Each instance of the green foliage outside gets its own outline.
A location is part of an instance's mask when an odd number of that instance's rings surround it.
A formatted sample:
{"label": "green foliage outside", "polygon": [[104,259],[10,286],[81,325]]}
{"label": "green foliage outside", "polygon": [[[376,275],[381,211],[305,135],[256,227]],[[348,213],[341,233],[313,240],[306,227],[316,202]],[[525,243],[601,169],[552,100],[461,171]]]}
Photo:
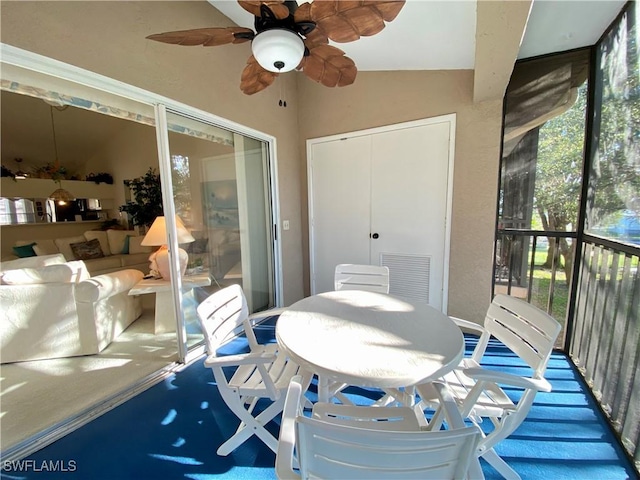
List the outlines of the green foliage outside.
{"label": "green foliage outside", "polygon": [[587,89],[585,84],[579,89],[576,103],[567,112],[546,122],[540,130],[539,135],[534,206],[545,230],[562,231],[574,231],[577,224],[578,212],[582,182],[583,154]]}
{"label": "green foliage outside", "polygon": [[[640,135],[640,86],[637,74],[617,78],[629,72],[615,64],[622,58],[613,54],[614,46],[604,46],[610,50],[604,55],[601,115],[595,129],[599,132],[590,180],[587,219],[587,230],[613,237],[611,227],[619,222],[624,210],[630,210],[640,216],[640,149],[638,139]],[[539,129],[539,136],[534,203],[533,229],[565,232],[576,231],[581,193],[587,98],[587,82],[579,88],[575,104],[563,114],[548,121]],[[573,242],[561,238],[559,245],[561,257],[555,277],[552,313],[556,319],[565,319],[566,308],[573,265]],[[546,310],[552,277],[551,264],[554,253],[554,242],[550,242],[550,247],[535,252],[535,267],[533,276],[532,303]],[[635,36],[627,47],[625,62],[635,69],[638,64]]]}
{"label": "green foliage outside", "polygon": [[172,180],[173,194],[176,213],[188,227],[192,217],[191,213],[192,197],[191,182],[189,162],[189,158],[183,155],[171,154],[172,167],[171,172]]}
{"label": "green foliage outside", "polygon": [[[578,89],[576,103],[563,114],[548,121],[540,128],[539,137],[535,188],[534,195],[534,208],[538,215],[542,230],[565,232],[576,231],[582,181],[584,139],[587,97],[586,83]],[[565,278],[570,278],[573,261],[573,250],[570,243],[563,239],[558,243],[563,260]],[[550,269],[554,250],[552,246],[544,263]]]}
{"label": "green foliage outside", "polygon": [[[591,174],[588,219],[588,229],[611,236],[617,236],[611,227],[617,224],[625,210],[635,213],[636,218],[640,218],[640,128],[640,89],[638,48],[635,27],[630,31],[626,31],[630,25],[624,25],[604,41],[601,54],[602,86],[601,115],[596,117],[596,129],[599,133],[596,144],[597,154],[594,160]],[[627,16],[622,22],[632,22]]]}
{"label": "green foliage outside", "polygon": [[150,167],[148,171],[143,176],[135,178],[131,180],[125,180],[125,185],[130,188],[133,196],[133,200],[129,201],[124,205],[120,207],[120,211],[125,212],[129,215],[134,226],[143,226],[150,227],[156,218],[163,215],[162,194],[161,189],[160,176],[155,169]]}

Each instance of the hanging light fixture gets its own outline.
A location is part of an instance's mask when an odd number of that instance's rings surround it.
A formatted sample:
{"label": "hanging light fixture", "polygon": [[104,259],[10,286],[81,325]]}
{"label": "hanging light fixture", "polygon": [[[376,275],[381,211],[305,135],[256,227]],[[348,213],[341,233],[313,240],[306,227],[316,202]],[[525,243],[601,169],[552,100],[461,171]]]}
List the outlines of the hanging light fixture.
{"label": "hanging light fixture", "polygon": [[[53,191],[48,197],[60,205],[64,205],[69,202],[75,200],[75,196],[68,191],[62,188],[61,179],[54,180],[59,186],[59,188]],[[55,160],[53,172],[52,172],[54,176],[61,171],[59,161],[57,144],[53,111],[54,106],[50,105],[50,111],[52,127],[53,139],[55,156]]]}
{"label": "hanging light fixture", "polygon": [[302,38],[295,32],[287,29],[275,28],[258,33],[252,41],[252,53],[259,64],[266,70],[277,73],[284,73],[295,69],[300,63],[304,55],[305,47]]}
{"label": "hanging light fixture", "polygon": [[[17,180],[22,180],[27,178],[28,177],[28,173],[24,172],[21,168],[19,168],[14,177]],[[17,165],[20,166],[23,160],[22,158],[15,158],[14,160]]]}
{"label": "hanging light fixture", "polygon": [[[53,200],[60,205],[64,205],[70,202],[75,200],[75,196],[68,191],[62,188],[58,188],[49,195],[49,198]],[[58,181],[59,185],[61,183]]]}

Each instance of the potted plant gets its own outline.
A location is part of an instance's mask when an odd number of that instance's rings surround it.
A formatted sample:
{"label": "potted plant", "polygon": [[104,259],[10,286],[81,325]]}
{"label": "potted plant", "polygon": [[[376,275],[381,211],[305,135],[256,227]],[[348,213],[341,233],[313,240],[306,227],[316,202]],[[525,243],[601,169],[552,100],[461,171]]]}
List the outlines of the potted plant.
{"label": "potted plant", "polygon": [[150,167],[148,171],[143,176],[124,181],[125,185],[131,189],[133,200],[128,201],[125,205],[120,206],[119,210],[128,214],[134,226],[150,227],[156,218],[163,215],[162,197],[160,176],[154,168]]}

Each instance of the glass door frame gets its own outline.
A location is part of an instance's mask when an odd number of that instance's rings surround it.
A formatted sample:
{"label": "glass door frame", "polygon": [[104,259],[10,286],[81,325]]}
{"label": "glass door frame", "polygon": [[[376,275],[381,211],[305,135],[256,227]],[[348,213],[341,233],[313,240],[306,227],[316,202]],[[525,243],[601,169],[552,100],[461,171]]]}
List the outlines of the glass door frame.
{"label": "glass door frame", "polygon": [[[172,193],[171,166],[168,141],[168,132],[166,116],[167,111],[228,130],[263,142],[267,145],[269,158],[269,181],[273,226],[273,257],[275,296],[276,307],[282,307],[283,297],[282,258],[278,188],[278,175],[275,137],[196,108],[99,74],[44,56],[0,42],[0,64],[11,65],[101,91],[113,95],[151,106],[155,109],[156,133],[158,149],[158,161],[162,184],[163,204],[172,251],[177,251],[177,243],[175,219],[175,206]],[[179,327],[177,331],[178,353],[178,361],[184,364],[203,352],[203,345],[188,352],[183,314],[180,308],[182,298],[180,280],[174,281],[180,276],[175,274],[178,270],[178,259],[171,256],[172,286],[174,309]]]}

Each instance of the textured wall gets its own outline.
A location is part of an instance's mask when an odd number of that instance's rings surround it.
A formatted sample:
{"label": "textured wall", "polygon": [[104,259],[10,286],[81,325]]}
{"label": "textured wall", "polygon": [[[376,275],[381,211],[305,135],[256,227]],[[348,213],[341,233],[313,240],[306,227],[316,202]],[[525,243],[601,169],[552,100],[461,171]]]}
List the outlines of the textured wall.
{"label": "textured wall", "polygon": [[[300,125],[300,150],[306,159],[306,139],[347,132],[453,113],[457,115],[449,290],[449,314],[481,322],[490,300],[493,243],[494,237],[497,180],[501,131],[502,101],[473,103],[473,71],[453,71],[387,72],[359,72],[356,82],[351,86],[338,89],[327,89],[300,77],[298,89],[302,104],[299,111]],[[303,211],[305,227],[303,235],[305,262],[305,290],[309,291],[307,210]],[[306,161],[301,171],[301,184],[307,185]],[[306,188],[303,187],[302,201],[306,205]]]}

